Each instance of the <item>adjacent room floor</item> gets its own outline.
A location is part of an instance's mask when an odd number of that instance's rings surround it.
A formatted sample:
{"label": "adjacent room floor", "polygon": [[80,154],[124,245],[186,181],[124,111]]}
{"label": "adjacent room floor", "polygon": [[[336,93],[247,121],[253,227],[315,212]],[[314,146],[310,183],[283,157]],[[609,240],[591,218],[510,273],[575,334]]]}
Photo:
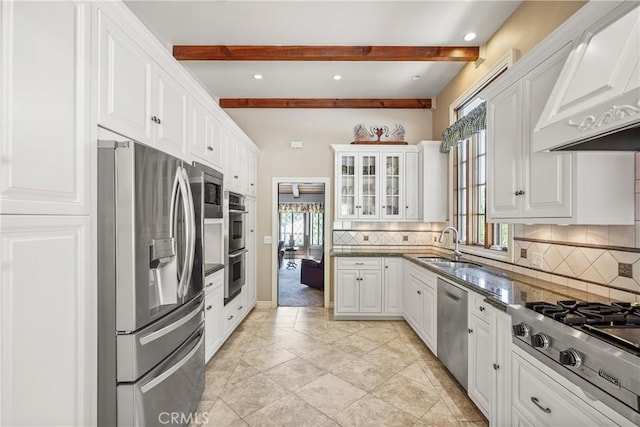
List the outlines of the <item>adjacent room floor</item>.
{"label": "adjacent room floor", "polygon": [[309,307],[280,307],[276,309],[254,309],[206,366],[206,387],[198,412],[197,425],[208,426],[439,426],[488,426],[487,422],[465,393],[404,321],[333,321],[333,310]]}
{"label": "adjacent room floor", "polygon": [[[282,266],[278,272],[278,304],[281,306],[304,307],[322,307],[324,304],[324,295],[323,291],[315,289],[300,283],[300,279],[301,259],[290,260],[285,259]],[[289,265],[289,263],[295,263],[295,268]]]}

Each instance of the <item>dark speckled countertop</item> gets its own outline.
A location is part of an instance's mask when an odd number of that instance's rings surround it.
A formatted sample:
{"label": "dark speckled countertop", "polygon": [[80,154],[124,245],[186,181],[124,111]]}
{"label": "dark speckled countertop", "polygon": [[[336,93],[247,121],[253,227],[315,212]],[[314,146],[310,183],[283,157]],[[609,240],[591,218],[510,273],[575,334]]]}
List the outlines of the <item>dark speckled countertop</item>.
{"label": "dark speckled countertop", "polygon": [[204,266],[204,272],[205,276],[212,274],[224,268],[224,264],[212,263],[205,263]]}
{"label": "dark speckled countertop", "polygon": [[[536,301],[542,301],[554,303],[560,300],[593,301],[607,304],[611,302],[608,298],[575,289],[562,285],[490,266],[481,266],[477,268],[439,266],[435,264],[419,260],[418,257],[440,257],[444,255],[424,250],[400,249],[365,249],[331,250],[331,256],[338,257],[371,257],[402,256],[410,261],[460,285],[485,296],[485,301],[500,309],[505,310],[508,305],[523,305],[527,302]],[[474,264],[481,264],[475,261],[466,261]],[[464,257],[460,261],[465,261]]]}

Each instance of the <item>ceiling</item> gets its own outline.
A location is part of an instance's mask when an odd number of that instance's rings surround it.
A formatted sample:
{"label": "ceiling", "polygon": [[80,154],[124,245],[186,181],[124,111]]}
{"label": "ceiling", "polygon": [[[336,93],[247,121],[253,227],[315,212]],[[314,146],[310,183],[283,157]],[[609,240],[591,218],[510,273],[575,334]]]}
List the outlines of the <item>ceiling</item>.
{"label": "ceiling", "polygon": [[[170,51],[173,45],[249,45],[370,46],[479,46],[484,44],[517,7],[521,1],[228,1],[125,1],[127,5]],[[262,61],[182,61],[184,65],[214,98],[434,98],[461,69],[466,62],[424,62]],[[465,43],[463,35],[475,31],[477,39]],[[339,73],[343,79],[336,81],[330,77]],[[262,74],[264,79],[254,80],[253,74]]]}

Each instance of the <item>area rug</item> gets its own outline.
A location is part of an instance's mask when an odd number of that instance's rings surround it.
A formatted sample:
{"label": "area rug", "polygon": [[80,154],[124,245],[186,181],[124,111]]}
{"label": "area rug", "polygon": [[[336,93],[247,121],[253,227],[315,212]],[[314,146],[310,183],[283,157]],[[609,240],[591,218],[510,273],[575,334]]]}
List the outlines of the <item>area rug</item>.
{"label": "area rug", "polygon": [[298,307],[305,306],[315,306],[322,307],[324,303],[324,292],[307,286],[300,283],[300,276],[301,260],[295,260],[296,268],[286,269],[287,262],[284,262],[278,273],[278,306],[294,306]]}

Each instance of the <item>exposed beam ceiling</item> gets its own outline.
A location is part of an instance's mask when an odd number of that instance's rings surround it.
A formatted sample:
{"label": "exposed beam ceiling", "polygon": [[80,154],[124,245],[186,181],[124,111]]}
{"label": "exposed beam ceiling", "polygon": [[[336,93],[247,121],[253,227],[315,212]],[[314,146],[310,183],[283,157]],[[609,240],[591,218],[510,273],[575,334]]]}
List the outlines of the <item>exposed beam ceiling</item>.
{"label": "exposed beam ceiling", "polygon": [[275,46],[253,45],[175,45],[173,49],[173,56],[178,60],[241,61],[464,61],[476,61],[479,56],[479,47],[475,46]]}
{"label": "exposed beam ceiling", "polygon": [[428,109],[432,107],[431,99],[356,99],[302,98],[221,98],[219,101],[221,108],[339,108],[366,109],[383,108],[406,109]]}

